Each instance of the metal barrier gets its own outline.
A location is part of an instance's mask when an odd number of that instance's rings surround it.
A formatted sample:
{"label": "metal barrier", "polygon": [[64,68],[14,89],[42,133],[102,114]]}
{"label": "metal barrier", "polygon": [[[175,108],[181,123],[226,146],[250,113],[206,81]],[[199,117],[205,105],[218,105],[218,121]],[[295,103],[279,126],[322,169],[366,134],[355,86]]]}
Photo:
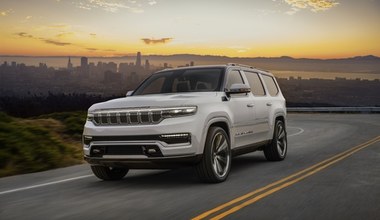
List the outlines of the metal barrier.
{"label": "metal barrier", "polygon": [[298,113],[296,112],[302,113],[300,112],[320,113],[380,113],[380,107],[287,107],[287,111],[290,113],[293,112]]}

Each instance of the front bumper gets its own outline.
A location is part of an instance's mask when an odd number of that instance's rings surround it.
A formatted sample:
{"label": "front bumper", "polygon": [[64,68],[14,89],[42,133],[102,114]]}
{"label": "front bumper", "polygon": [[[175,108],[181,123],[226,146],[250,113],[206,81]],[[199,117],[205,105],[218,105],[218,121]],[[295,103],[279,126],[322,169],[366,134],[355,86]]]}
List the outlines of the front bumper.
{"label": "front bumper", "polygon": [[148,157],[144,158],[98,158],[86,156],[84,158],[88,163],[92,165],[96,165],[112,167],[126,167],[130,169],[167,169],[176,167],[193,165],[197,163],[201,160],[202,155],[194,155],[190,156],[181,156],[149,158]]}

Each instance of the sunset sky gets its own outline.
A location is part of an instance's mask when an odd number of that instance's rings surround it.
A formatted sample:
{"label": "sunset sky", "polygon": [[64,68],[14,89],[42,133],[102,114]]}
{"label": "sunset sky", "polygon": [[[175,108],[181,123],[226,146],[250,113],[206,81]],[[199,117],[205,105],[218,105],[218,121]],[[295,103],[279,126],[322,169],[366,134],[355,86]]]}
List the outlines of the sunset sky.
{"label": "sunset sky", "polygon": [[260,56],[271,57],[284,56],[316,58],[330,58],[347,57],[372,54],[380,57],[380,0],[230,0],[76,0],[0,0],[0,55],[21,55],[44,56],[56,55],[73,56],[122,56],[140,51],[144,54],[177,54],[181,53],[219,55],[237,57],[256,57]]}

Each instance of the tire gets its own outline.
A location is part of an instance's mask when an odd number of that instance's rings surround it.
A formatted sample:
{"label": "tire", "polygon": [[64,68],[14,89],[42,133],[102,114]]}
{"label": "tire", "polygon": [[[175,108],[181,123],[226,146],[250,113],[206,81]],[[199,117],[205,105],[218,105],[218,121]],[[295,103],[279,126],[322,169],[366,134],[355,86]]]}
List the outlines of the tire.
{"label": "tire", "polygon": [[284,122],[280,120],[276,120],[274,130],[273,137],[271,143],[265,146],[264,150],[264,154],[267,160],[270,161],[280,161],[285,159],[287,151],[287,135],[286,128]]}
{"label": "tire", "polygon": [[195,167],[196,172],[200,180],[204,182],[214,183],[218,183],[222,182],[226,180],[229,174],[231,166],[231,151],[230,142],[229,138],[227,134],[222,128],[218,127],[211,127],[208,132],[206,139],[203,157],[199,163]]}
{"label": "tire", "polygon": [[115,168],[103,166],[91,166],[92,171],[97,178],[108,181],[113,180],[120,180],[128,173],[129,169],[125,168]]}

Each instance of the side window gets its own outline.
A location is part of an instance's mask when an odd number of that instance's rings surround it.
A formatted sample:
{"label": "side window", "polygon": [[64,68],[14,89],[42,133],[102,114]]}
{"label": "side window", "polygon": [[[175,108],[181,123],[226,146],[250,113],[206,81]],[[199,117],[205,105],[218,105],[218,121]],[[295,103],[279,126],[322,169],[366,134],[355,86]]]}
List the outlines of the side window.
{"label": "side window", "polygon": [[242,77],[239,71],[237,70],[233,70],[229,72],[227,78],[227,82],[225,88],[226,89],[230,89],[231,85],[234,84],[241,83],[239,84],[244,84],[243,78]]}
{"label": "side window", "polygon": [[277,95],[279,91],[277,86],[275,82],[273,77],[265,75],[262,75],[262,77],[267,87],[268,91],[271,96],[273,96]]}
{"label": "side window", "polygon": [[257,73],[251,72],[245,72],[245,74],[248,80],[249,84],[250,85],[252,94],[256,96],[265,96],[265,91],[262,82]]}

